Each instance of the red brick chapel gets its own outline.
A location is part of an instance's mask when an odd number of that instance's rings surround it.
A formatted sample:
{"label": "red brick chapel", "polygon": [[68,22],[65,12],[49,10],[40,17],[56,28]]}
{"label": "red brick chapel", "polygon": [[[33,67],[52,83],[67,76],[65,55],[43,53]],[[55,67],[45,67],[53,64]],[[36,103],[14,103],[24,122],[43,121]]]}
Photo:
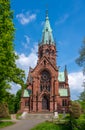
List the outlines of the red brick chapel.
{"label": "red brick chapel", "polygon": [[38,46],[38,59],[37,64],[34,69],[30,67],[28,76],[27,81],[27,88],[23,91],[21,99],[21,112],[27,111],[28,112],[52,112],[56,111],[61,113],[61,112],[65,111],[68,112],[68,110],[70,99],[70,94],[68,80],[68,75],[66,65],[64,71],[62,72],[59,71],[59,68],[56,63],[57,57],[57,51],[56,44],[54,40],[50,23],[48,15],[48,11],[46,11],[46,16],[44,26],[42,33],[42,37],[41,41]]}

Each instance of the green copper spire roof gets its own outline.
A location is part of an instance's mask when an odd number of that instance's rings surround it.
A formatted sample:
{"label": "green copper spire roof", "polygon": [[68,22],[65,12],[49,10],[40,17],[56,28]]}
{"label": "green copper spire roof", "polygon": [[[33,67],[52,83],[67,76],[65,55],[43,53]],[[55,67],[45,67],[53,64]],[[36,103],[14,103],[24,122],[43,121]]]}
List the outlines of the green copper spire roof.
{"label": "green copper spire roof", "polygon": [[46,15],[44,27],[42,34],[42,37],[41,44],[55,44],[54,41],[52,33],[52,29],[51,28],[49,19],[48,14],[48,10],[46,10]]}

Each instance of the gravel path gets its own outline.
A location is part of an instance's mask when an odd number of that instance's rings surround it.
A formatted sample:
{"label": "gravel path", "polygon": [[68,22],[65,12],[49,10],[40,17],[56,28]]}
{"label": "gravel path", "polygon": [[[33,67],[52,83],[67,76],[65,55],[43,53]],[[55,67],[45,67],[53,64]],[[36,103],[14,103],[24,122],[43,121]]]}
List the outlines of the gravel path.
{"label": "gravel path", "polygon": [[0,129],[1,130],[29,130],[35,126],[39,123],[44,122],[46,120],[44,119],[30,119],[26,120],[20,120],[15,122],[17,123],[11,126],[8,126],[8,127]]}

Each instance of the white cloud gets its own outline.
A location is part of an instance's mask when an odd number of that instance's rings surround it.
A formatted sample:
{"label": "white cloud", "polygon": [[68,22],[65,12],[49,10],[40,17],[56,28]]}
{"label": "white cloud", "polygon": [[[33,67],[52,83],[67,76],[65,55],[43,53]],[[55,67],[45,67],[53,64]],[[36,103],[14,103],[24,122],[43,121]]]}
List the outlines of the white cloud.
{"label": "white cloud", "polygon": [[[35,42],[35,46],[31,49],[31,53],[27,56],[23,53],[18,55],[19,57],[19,58],[16,62],[17,66],[23,70],[24,70],[27,78],[29,70],[30,65],[33,69],[37,63],[37,52],[38,46],[36,44],[38,43]],[[16,94],[16,93],[21,87],[19,84],[11,83],[12,88],[11,88],[10,92],[14,94]],[[17,52],[14,53],[19,54]],[[27,80],[27,79],[26,78],[26,80]]]}
{"label": "white cloud", "polygon": [[83,87],[82,86],[84,78],[83,73],[81,72],[72,72],[74,73],[70,73],[68,76],[69,80],[69,84],[71,93],[71,98],[74,99],[78,99],[79,94],[83,91]]}
{"label": "white cloud", "polygon": [[8,91],[12,93],[12,94],[16,94],[16,93],[20,88],[21,90],[21,86],[18,84],[13,83],[15,82],[11,82],[10,84],[12,88]]}
{"label": "white cloud", "polygon": [[37,45],[35,45],[34,48],[31,49],[31,53],[27,56],[23,53],[19,55],[19,58],[16,62],[18,66],[19,67],[24,70],[25,70],[26,76],[28,75],[29,68],[30,66],[33,67],[37,64]]}
{"label": "white cloud", "polygon": [[25,35],[24,36],[25,38],[25,42],[22,42],[22,44],[25,49],[29,48],[30,38],[29,36]]}
{"label": "white cloud", "polygon": [[26,35],[24,36],[26,39],[26,41],[29,45],[30,41],[30,37]]}
{"label": "white cloud", "polygon": [[27,13],[21,13],[16,15],[16,17],[21,24],[24,25],[29,23],[36,19],[36,14],[30,14],[30,12],[25,12]]}
{"label": "white cloud", "polygon": [[64,14],[64,16],[59,18],[58,22],[57,20],[55,24],[57,25],[63,23],[69,18],[69,14]]}

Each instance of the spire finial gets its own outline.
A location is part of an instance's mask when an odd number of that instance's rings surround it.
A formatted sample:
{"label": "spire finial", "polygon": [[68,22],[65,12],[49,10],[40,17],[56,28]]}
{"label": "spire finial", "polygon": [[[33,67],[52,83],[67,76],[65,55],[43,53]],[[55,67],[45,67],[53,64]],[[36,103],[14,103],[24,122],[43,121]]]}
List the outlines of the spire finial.
{"label": "spire finial", "polygon": [[46,20],[50,19],[48,17],[48,7],[46,10]]}

